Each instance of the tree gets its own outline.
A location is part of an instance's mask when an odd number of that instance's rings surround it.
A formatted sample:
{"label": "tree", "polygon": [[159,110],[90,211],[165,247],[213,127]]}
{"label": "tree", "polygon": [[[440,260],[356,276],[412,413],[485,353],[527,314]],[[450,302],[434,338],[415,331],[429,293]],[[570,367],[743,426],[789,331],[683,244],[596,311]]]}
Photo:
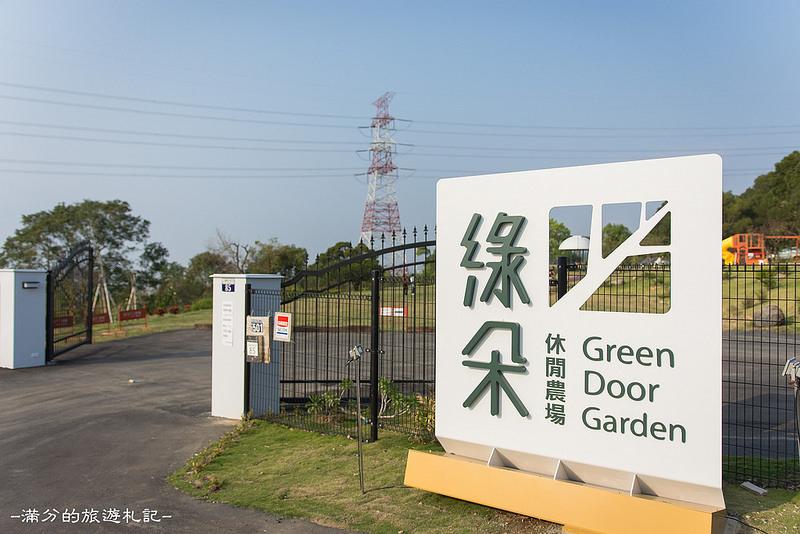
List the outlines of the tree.
{"label": "tree", "polygon": [[563,253],[558,248],[562,242],[571,236],[571,231],[566,225],[550,217],[549,222],[549,252],[550,264],[555,264],[557,257]]}
{"label": "tree", "polygon": [[608,223],[603,227],[602,238],[602,254],[604,258],[608,256],[632,235],[631,231],[623,224],[616,224]]}
{"label": "tree", "polygon": [[256,240],[255,246],[252,250],[250,261],[247,267],[248,272],[257,272],[267,274],[279,274],[286,278],[291,278],[306,266],[308,259],[308,254],[305,248],[298,247],[294,245],[281,245],[274,236],[266,244]]}
{"label": "tree", "polygon": [[179,306],[189,304],[200,296],[192,291],[192,287],[186,283],[186,268],[176,262],[169,262],[164,268],[161,274],[160,284],[154,293],[148,299],[148,307],[153,310],[158,307],[167,308],[174,306]]}
{"label": "tree", "polygon": [[4,267],[19,268],[52,269],[82,243],[89,242],[94,247],[95,260],[111,295],[118,301],[128,295],[134,263],[133,258],[134,252],[145,243],[149,233],[149,221],[132,214],[128,203],[120,200],[101,201],[85,200],[79,203],[69,205],[61,203],[48,211],[42,211],[22,217],[22,227],[16,230],[14,235],[6,239],[0,254],[0,262]]}
{"label": "tree", "polygon": [[[642,241],[641,245],[652,246],[656,246],[669,245],[671,242],[671,213],[667,212],[660,221]],[[665,200],[659,207],[656,213],[666,206],[667,202]]]}
{"label": "tree", "polygon": [[150,293],[158,288],[165,272],[168,268],[170,262],[168,260],[169,253],[165,246],[158,242],[146,244],[139,259],[139,268],[136,273],[136,279],[137,289]]}
{"label": "tree", "polygon": [[184,282],[187,287],[187,291],[195,295],[194,300],[204,297],[208,297],[212,296],[212,290],[211,275],[216,274],[228,274],[237,272],[232,264],[223,256],[217,252],[205,251],[194,256],[190,259],[185,274],[185,278]]}
{"label": "tree", "polygon": [[421,276],[427,279],[431,279],[435,277],[436,257],[436,248],[431,252],[428,247],[418,247],[415,252],[416,257],[422,257],[424,261],[424,267]]}
{"label": "tree", "polygon": [[749,233],[754,226],[751,214],[745,206],[745,201],[743,201],[741,196],[737,196],[730,191],[723,192],[723,238],[740,233]]}
{"label": "tree", "polygon": [[[326,275],[322,280],[326,286],[340,285],[345,282],[350,283],[353,290],[359,291],[363,283],[371,279],[371,270],[382,269],[380,264],[374,257],[355,261]],[[354,247],[351,242],[338,242],[319,255],[310,269],[321,270],[358,257],[371,251],[362,241]]]}
{"label": "tree", "polygon": [[85,200],[81,203],[68,205],[61,203],[48,211],[42,211],[22,217],[22,227],[16,230],[14,235],[6,239],[0,255],[0,260],[5,267],[20,268],[49,269],[54,267],[82,242],[89,242],[94,246],[96,256],[101,255],[110,271],[130,266],[130,255],[141,244],[145,242],[149,234],[149,221],[132,214],[127,202],[116,200],[104,202]]}
{"label": "tree", "polygon": [[794,151],[775,164],[775,170],[756,178],[753,185],[738,196],[729,191],[723,194],[723,238],[738,233],[762,233],[772,235],[798,235],[800,231],[800,151]]}
{"label": "tree", "polygon": [[248,244],[239,243],[233,240],[218,229],[217,232],[217,244],[210,251],[223,257],[233,268],[233,273],[245,273],[249,262],[252,246]]}
{"label": "tree", "polygon": [[216,245],[209,250],[216,258],[222,258],[226,264],[224,272],[242,273],[280,274],[287,278],[292,276],[305,267],[308,257],[306,249],[292,245],[281,245],[275,237],[270,238],[267,243],[256,241],[254,245],[236,242],[218,230]]}

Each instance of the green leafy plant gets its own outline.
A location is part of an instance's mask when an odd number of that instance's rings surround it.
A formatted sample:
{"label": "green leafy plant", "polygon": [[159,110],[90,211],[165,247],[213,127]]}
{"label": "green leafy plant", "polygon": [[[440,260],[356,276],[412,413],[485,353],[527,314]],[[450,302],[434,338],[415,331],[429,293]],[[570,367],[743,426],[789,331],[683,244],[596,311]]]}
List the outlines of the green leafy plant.
{"label": "green leafy plant", "polygon": [[414,431],[413,435],[417,441],[426,442],[435,441],[435,412],[436,404],[434,392],[425,395],[417,394],[412,420],[414,425]]}
{"label": "green leafy plant", "polygon": [[306,404],[306,409],[309,414],[314,415],[319,415],[323,413],[324,409],[324,402],[321,394],[312,394],[309,398],[309,400]]}
{"label": "green leafy plant", "polygon": [[[378,383],[379,398],[378,413],[378,420],[398,420],[402,417],[403,425],[411,424],[412,428],[411,433],[418,442],[429,442],[435,440],[435,398],[432,392],[426,395],[419,394],[405,395],[393,381],[385,377],[380,377]],[[305,406],[307,413],[320,423],[330,423],[338,418],[351,417],[368,418],[351,395],[345,404],[344,397],[352,392],[355,385],[352,380],[345,378],[339,384],[337,389],[311,395]]]}
{"label": "green leafy plant", "polygon": [[416,405],[416,397],[404,395],[396,384],[389,379],[381,376],[378,381],[378,389],[380,398],[380,402],[378,414],[378,418],[395,418],[408,412]]}
{"label": "green leafy plant", "polygon": [[306,405],[308,413],[315,415],[330,415],[334,410],[336,405],[338,405],[339,398],[334,391],[327,391],[325,392],[311,395]]}

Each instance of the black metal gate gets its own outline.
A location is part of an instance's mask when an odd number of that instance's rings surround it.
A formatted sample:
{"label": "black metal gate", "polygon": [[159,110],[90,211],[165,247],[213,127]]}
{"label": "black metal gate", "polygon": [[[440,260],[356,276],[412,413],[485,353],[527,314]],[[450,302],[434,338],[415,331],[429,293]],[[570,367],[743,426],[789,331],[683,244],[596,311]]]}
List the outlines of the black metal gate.
{"label": "black metal gate", "polygon": [[94,277],[94,258],[92,245],[85,243],[78,247],[54,269],[48,272],[47,277],[46,344],[46,361],[50,361],[57,356],[78,346],[92,342],[92,304]]}
{"label": "black metal gate", "polygon": [[[380,249],[370,249],[362,245],[353,248],[349,258],[327,264],[319,262],[282,283],[281,310],[293,314],[293,342],[280,347],[280,383],[272,387],[279,387],[280,413],[264,413],[255,401],[251,406],[256,416],[279,420],[286,424],[323,432],[355,435],[358,416],[369,426],[369,440],[376,440],[379,427],[430,437],[433,431],[435,364],[434,324],[435,306],[434,255],[435,240],[427,240],[427,228],[419,241],[414,230],[412,242],[407,242],[405,236]],[[268,385],[258,382],[257,373],[250,373],[250,397],[254,402],[257,395],[272,395]],[[360,373],[355,372],[358,362],[348,362],[349,351],[358,344],[365,350]],[[258,311],[271,296],[253,290],[250,295],[251,308]],[[359,374],[363,380],[359,388],[356,382]],[[357,407],[357,398],[364,404]],[[253,371],[259,366],[250,364]]]}

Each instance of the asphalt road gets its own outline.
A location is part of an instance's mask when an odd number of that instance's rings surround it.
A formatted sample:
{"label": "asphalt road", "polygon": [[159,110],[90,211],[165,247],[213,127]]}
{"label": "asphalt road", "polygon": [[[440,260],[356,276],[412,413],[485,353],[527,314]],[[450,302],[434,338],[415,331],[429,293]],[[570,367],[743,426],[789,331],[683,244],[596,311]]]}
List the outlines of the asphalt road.
{"label": "asphalt road", "polygon": [[57,358],[57,362],[46,367],[0,371],[0,533],[141,531],[145,532],[312,533],[342,532],[303,521],[276,517],[261,512],[193,499],[164,482],[165,477],[185,462],[192,454],[230,429],[237,422],[210,416],[211,331],[176,331],[80,347]]}
{"label": "asphalt road", "polygon": [[[39,368],[0,371],[0,532],[115,532],[135,529],[147,532],[224,532],[325,533],[338,531],[303,521],[281,518],[251,510],[196,500],[170,487],[163,479],[203,446],[231,428],[236,421],[210,417],[211,332],[207,331],[177,331],[81,347],[58,358],[55,364]],[[759,450],[777,450],[779,456],[796,456],[791,391],[779,373],[784,361],[797,350],[794,339],[765,339],[748,332],[725,339],[726,361],[737,360],[737,364],[723,364],[724,453],[754,455]],[[750,432],[730,439],[733,422]],[[775,387],[762,390],[762,384]]]}
{"label": "asphalt road", "polygon": [[734,456],[749,456],[771,458],[792,458],[798,456],[798,442],[795,421],[794,392],[781,373],[788,358],[799,355],[800,345],[796,336],[762,330],[723,332],[723,454]]}

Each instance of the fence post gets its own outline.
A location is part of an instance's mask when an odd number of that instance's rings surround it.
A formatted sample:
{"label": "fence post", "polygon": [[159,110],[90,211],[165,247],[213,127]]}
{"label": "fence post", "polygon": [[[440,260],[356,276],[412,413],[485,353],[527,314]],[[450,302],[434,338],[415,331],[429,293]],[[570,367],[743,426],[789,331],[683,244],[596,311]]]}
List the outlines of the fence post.
{"label": "fence post", "polygon": [[560,299],[566,294],[567,290],[567,256],[558,256],[557,261],[557,298]]}
{"label": "fence post", "polygon": [[[243,389],[244,393],[243,406],[243,414],[248,414],[250,410],[251,363],[248,362],[243,355],[240,356],[245,359],[244,366],[244,382]],[[252,286],[248,282],[245,286],[244,308],[245,322],[244,320],[245,338],[245,343],[246,345],[247,333],[247,318],[251,313]]]}
{"label": "fence post", "polygon": [[90,246],[88,252],[88,265],[87,269],[88,283],[86,310],[88,324],[87,329],[87,344],[93,344],[93,308],[94,282],[94,251],[93,246]]}
{"label": "fence post", "polygon": [[375,442],[378,438],[379,375],[379,361],[380,351],[379,347],[380,305],[379,301],[380,293],[380,270],[373,270],[371,274],[371,332],[370,365],[370,410],[371,418],[370,441]]}

